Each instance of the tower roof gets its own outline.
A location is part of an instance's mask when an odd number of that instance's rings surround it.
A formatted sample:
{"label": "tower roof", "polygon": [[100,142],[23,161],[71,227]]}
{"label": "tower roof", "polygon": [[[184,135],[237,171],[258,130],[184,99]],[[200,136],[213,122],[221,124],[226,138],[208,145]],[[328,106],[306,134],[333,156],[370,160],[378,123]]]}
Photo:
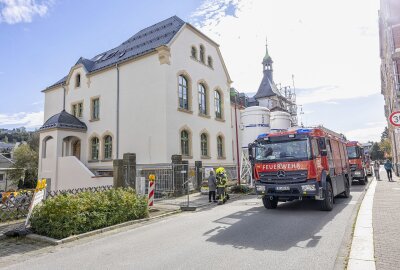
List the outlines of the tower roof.
{"label": "tower roof", "polygon": [[263,59],[263,64],[269,63],[273,63],[271,56],[270,56],[268,51],[268,47],[267,38],[266,40],[266,51],[265,55]]}
{"label": "tower roof", "polygon": [[79,120],[79,119],[63,110],[59,113],[55,115],[54,115],[47,120],[39,130],[40,131],[41,131],[54,128],[65,129],[73,129],[82,131],[86,131],[88,129],[87,128],[86,124]]}
{"label": "tower roof", "polygon": [[280,95],[280,94],[277,88],[274,83],[270,80],[268,76],[264,73],[264,76],[262,80],[258,90],[254,98],[258,99],[268,97]]}

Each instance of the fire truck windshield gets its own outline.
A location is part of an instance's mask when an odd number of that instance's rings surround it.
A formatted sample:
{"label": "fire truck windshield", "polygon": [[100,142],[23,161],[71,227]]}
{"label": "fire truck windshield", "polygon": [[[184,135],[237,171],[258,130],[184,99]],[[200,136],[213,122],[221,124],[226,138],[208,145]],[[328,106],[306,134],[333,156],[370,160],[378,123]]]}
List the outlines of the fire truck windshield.
{"label": "fire truck windshield", "polygon": [[256,161],[272,162],[283,161],[292,161],[307,160],[311,158],[311,154],[310,143],[308,138],[303,138],[305,139],[300,139],[288,141],[274,141],[276,142],[266,141],[260,142],[256,147]]}
{"label": "fire truck windshield", "polygon": [[347,151],[349,159],[353,159],[358,158],[359,154],[356,152],[359,152],[356,146],[348,146],[347,149]]}

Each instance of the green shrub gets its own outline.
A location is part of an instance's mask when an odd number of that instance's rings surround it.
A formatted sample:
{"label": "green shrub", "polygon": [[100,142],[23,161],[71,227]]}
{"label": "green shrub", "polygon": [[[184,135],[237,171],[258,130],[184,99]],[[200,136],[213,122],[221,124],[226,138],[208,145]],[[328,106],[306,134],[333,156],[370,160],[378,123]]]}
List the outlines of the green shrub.
{"label": "green shrub", "polygon": [[46,200],[39,206],[35,207],[31,219],[31,227],[34,232],[43,235],[59,239],[105,227],[132,220],[148,217],[148,210],[146,197],[137,196],[133,189],[125,189],[119,188],[95,193],[85,192],[74,195],[68,194],[59,196]]}
{"label": "green shrub", "polygon": [[248,186],[242,185],[236,185],[231,187],[231,192],[234,193],[249,193],[250,190]]}

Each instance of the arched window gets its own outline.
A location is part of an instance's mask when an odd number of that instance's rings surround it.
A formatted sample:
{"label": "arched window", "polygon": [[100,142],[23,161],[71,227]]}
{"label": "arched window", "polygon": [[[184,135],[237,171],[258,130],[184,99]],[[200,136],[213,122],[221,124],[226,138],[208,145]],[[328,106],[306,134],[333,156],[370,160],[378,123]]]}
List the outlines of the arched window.
{"label": "arched window", "polygon": [[95,137],[91,139],[91,160],[99,160],[99,139],[96,137]]}
{"label": "arched window", "polygon": [[188,156],[190,155],[189,148],[190,150],[189,145],[190,141],[189,140],[189,132],[185,130],[184,130],[182,131],[181,132],[181,154],[184,156]]}
{"label": "arched window", "polygon": [[110,135],[106,135],[104,138],[104,159],[112,159],[112,137]]}
{"label": "arched window", "polygon": [[205,49],[203,45],[200,45],[200,61],[203,63],[205,63]]}
{"label": "arched window", "polygon": [[201,156],[206,157],[208,156],[208,138],[207,134],[203,133],[201,135]]}
{"label": "arched window", "polygon": [[216,118],[222,119],[222,100],[220,92],[217,90],[214,91],[215,108],[215,114]]}
{"label": "arched window", "polygon": [[191,56],[196,59],[197,59],[197,51],[196,47],[192,46],[191,49]]}
{"label": "arched window", "polygon": [[218,136],[217,139],[217,150],[218,158],[223,158],[224,156],[224,149],[223,140],[222,136]]}
{"label": "arched window", "polygon": [[212,68],[213,66],[213,60],[211,56],[208,56],[208,66]]}
{"label": "arched window", "polygon": [[75,78],[75,87],[80,87],[81,83],[81,75],[78,73]]}
{"label": "arched window", "polygon": [[179,78],[178,94],[179,98],[179,107],[183,109],[189,110],[189,106],[188,97],[189,93],[188,90],[188,82],[186,78],[182,75],[180,75]]}
{"label": "arched window", "polygon": [[198,87],[199,105],[199,113],[205,115],[207,114],[207,97],[206,90],[204,85],[200,83],[199,85],[198,83]]}

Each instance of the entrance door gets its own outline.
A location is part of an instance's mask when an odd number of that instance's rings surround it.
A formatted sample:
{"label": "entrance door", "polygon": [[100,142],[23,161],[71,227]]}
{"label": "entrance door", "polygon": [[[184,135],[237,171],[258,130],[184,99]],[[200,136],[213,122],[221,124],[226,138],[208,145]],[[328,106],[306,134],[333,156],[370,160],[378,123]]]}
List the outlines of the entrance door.
{"label": "entrance door", "polygon": [[78,157],[76,158],[80,159],[81,145],[80,141],[79,140],[73,143],[73,156]]}

